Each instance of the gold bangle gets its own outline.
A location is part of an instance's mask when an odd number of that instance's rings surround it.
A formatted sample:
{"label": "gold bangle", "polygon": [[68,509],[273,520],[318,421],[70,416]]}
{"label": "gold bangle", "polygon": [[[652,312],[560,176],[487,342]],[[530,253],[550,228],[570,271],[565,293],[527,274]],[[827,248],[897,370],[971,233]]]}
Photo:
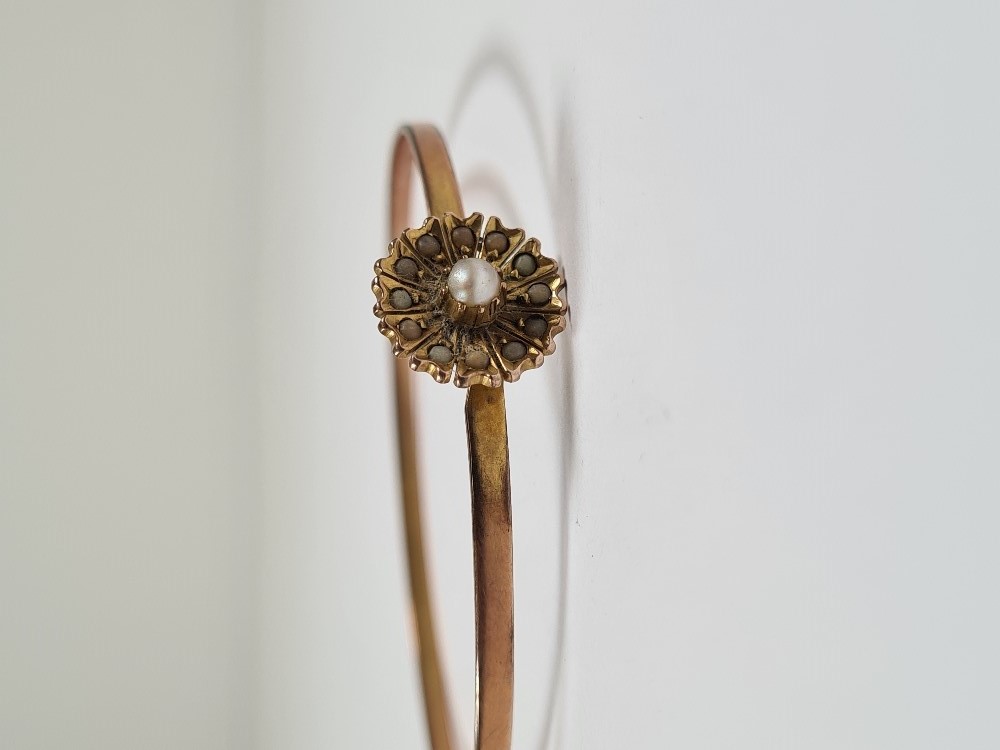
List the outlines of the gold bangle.
{"label": "gold bangle", "polygon": [[[567,307],[559,295],[565,286],[556,262],[541,254],[540,243],[520,229],[505,227],[498,218],[464,214],[459,189],[442,136],[432,125],[409,125],[400,129],[395,143],[391,175],[389,252],[375,264],[374,292],[380,332],[390,340],[396,360],[395,387],[402,498],[410,585],[428,729],[432,750],[452,750],[457,744],[447,703],[430,602],[421,522],[415,419],[410,370],[427,372],[439,383],[449,382],[467,389],[466,418],[471,482],[476,639],[476,704],[475,747],[479,750],[510,750],[513,708],[513,555],[507,431],[503,384],[540,365],[555,349],[554,336],[565,328]],[[412,167],[420,174],[430,217],[418,228],[407,228]]]}

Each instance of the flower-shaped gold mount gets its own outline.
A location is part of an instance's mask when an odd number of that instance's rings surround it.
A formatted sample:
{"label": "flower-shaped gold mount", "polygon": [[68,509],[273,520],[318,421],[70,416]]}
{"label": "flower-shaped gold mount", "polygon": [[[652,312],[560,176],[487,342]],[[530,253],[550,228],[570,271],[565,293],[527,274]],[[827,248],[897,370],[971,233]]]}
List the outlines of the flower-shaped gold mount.
{"label": "flower-shaped gold mount", "polygon": [[505,228],[498,218],[475,213],[465,219],[451,214],[428,218],[419,229],[407,229],[389,245],[388,256],[377,261],[372,288],[378,301],[374,308],[380,332],[391,341],[395,356],[407,358],[411,370],[427,372],[440,384],[453,379],[457,387],[480,385],[494,387],[517,380],[523,372],[541,365],[545,356],[555,352],[554,336],[564,330],[567,309],[559,293],[566,287],[556,262],[542,254],[539,240],[526,237],[524,230]]}

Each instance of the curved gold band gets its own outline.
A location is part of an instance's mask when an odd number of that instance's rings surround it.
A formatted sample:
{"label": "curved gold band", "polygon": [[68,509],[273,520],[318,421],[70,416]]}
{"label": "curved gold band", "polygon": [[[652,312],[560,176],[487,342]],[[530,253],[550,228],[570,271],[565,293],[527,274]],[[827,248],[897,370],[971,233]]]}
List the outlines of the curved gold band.
{"label": "curved gold band", "polygon": [[[476,746],[477,750],[510,750],[513,708],[513,555],[506,415],[503,388],[474,385],[467,390],[466,417],[471,482],[476,634]],[[421,520],[417,442],[411,376],[405,360],[396,359],[395,384],[402,496],[409,574],[428,727],[432,750],[452,750],[456,745],[437,646],[428,586]],[[409,211],[410,183],[414,165],[421,176],[429,214],[437,217],[449,212],[464,216],[459,190],[444,141],[435,127],[421,124],[401,127],[394,149],[390,203],[390,237],[398,237],[406,228]]]}

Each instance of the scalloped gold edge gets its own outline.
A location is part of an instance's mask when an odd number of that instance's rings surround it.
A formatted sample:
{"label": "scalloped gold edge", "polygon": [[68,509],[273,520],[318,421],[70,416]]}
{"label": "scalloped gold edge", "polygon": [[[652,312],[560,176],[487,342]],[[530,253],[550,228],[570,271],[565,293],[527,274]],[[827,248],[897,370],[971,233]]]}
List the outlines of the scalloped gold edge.
{"label": "scalloped gold edge", "polygon": [[[516,382],[525,372],[540,367],[556,350],[555,337],[566,329],[569,307],[559,295],[567,288],[558,262],[542,253],[540,240],[527,236],[523,229],[505,227],[499,218],[475,212],[464,218],[448,213],[441,217],[430,216],[417,228],[406,229],[387,246],[387,255],[375,262],[372,289],[377,301],[373,311],[379,322],[379,330],[391,343],[394,356],[407,358],[408,366],[415,371],[428,373],[436,382],[445,383],[452,380],[457,387],[466,388],[475,385],[498,387],[504,382]],[[496,345],[490,355],[492,368],[485,370],[461,370],[456,335],[452,336],[453,361],[446,367],[408,351],[397,329],[385,317],[405,315],[406,311],[389,311],[382,306],[393,288],[403,287],[422,296],[426,296],[426,287],[411,286],[389,276],[390,260],[414,256],[425,273],[441,263],[425,260],[415,249],[416,240],[424,234],[431,233],[442,243],[442,251],[448,264],[468,255],[456,248],[450,235],[457,226],[468,226],[476,234],[476,244],[470,254],[482,258],[485,235],[492,231],[503,231],[509,238],[509,248],[491,261],[503,278],[504,269],[525,246],[531,246],[533,254],[552,263],[545,273],[550,277],[544,282],[553,291],[549,303],[539,307],[536,314],[555,319],[550,323],[541,349],[531,344],[525,357],[516,363],[505,360]],[[484,327],[502,341],[510,338],[501,330],[493,330],[492,324]],[[442,325],[435,325],[427,331],[441,330]],[[384,283],[385,278],[393,281],[391,286]],[[413,315],[427,315],[426,310]]]}

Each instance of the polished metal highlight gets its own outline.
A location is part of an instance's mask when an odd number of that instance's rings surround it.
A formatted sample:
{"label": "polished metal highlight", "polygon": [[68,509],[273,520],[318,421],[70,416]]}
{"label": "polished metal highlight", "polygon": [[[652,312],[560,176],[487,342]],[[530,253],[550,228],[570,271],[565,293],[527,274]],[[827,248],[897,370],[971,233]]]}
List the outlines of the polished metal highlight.
{"label": "polished metal highlight", "polygon": [[[498,218],[464,213],[458,187],[443,138],[432,125],[414,125],[402,127],[395,142],[390,199],[390,243],[388,256],[376,262],[373,286],[380,331],[390,340],[396,360],[395,385],[401,489],[410,584],[427,724],[432,750],[456,750],[458,746],[447,699],[431,607],[421,515],[419,464],[411,369],[467,389],[465,412],[471,485],[476,637],[476,750],[510,750],[513,713],[513,562],[511,500],[504,383],[516,381],[524,371],[538,367],[555,348],[554,337],[565,328],[566,306],[560,295],[565,285],[556,262],[541,254],[540,243],[520,229],[507,229]],[[478,258],[489,262],[500,276],[499,293],[468,303],[456,300],[447,287],[452,266],[462,258]],[[419,228],[406,228],[413,167],[419,172],[430,216]]]}

